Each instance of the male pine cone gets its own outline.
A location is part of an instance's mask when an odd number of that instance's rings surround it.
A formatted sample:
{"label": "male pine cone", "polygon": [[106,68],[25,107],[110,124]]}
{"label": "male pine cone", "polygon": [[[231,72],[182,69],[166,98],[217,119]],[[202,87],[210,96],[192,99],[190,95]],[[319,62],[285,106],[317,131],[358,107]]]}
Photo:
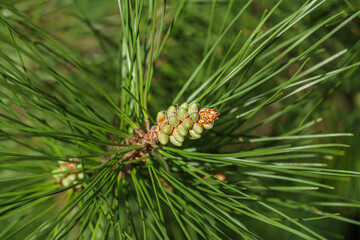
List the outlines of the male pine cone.
{"label": "male pine cone", "polygon": [[202,108],[204,109],[199,110],[199,106],[196,102],[189,105],[185,102],[178,107],[170,106],[167,111],[160,111],[157,115],[157,124],[153,126],[148,134],[150,139],[157,139],[162,145],[166,145],[169,141],[173,144],[177,146],[181,146],[187,136],[191,139],[200,139],[204,128],[207,129],[212,129],[214,122],[218,117],[219,113],[214,109]]}

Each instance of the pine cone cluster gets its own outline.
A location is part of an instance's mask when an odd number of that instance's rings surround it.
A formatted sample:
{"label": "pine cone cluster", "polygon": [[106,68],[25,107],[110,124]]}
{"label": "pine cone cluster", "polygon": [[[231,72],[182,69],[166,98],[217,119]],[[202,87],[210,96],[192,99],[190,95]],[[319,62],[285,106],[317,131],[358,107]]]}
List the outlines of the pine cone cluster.
{"label": "pine cone cluster", "polygon": [[157,115],[157,124],[153,126],[148,134],[149,139],[157,139],[162,145],[166,145],[169,141],[173,144],[177,146],[181,146],[187,136],[191,139],[199,139],[204,129],[212,129],[214,122],[218,117],[219,113],[214,109],[204,108],[199,111],[199,105],[196,103],[189,104],[185,102],[179,106],[170,106],[167,111],[160,111]]}
{"label": "pine cone cluster", "polygon": [[[84,179],[84,174],[75,169],[79,169],[81,167],[79,164],[68,162],[59,161],[60,168],[59,166],[59,168],[52,171],[54,173],[55,173],[53,176],[58,184],[64,187],[67,187],[71,185],[75,184],[83,179]],[[81,184],[74,187],[78,190],[82,188]],[[72,170],[74,169],[74,171],[67,173],[60,173],[68,170]],[[71,159],[69,160],[73,160],[75,159]]]}

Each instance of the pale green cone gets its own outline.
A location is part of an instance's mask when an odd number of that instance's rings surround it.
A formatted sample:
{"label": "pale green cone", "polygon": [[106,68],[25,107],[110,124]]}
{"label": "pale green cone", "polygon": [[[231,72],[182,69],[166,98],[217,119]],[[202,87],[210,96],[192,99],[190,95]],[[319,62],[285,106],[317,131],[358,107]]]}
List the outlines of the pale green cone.
{"label": "pale green cone", "polygon": [[170,106],[167,111],[167,114],[168,118],[169,118],[174,115],[176,115],[177,110],[175,106]]}
{"label": "pale green cone", "polygon": [[63,179],[62,179],[61,183],[64,187],[68,187],[69,186],[74,182],[70,180],[71,179],[65,178]]}
{"label": "pale green cone", "polygon": [[166,115],[164,111],[161,111],[157,113],[157,121],[158,123],[160,119],[164,119]]}
{"label": "pale green cone", "polygon": [[192,112],[190,115],[191,120],[194,122],[195,122],[199,119],[199,115],[198,112]]}
{"label": "pale green cone", "polygon": [[200,134],[203,132],[203,128],[201,124],[197,123],[195,123],[192,129],[193,129],[195,133]]}
{"label": "pale green cone", "polygon": [[187,117],[188,113],[186,109],[182,108],[178,108],[180,109],[177,111],[178,118],[181,120],[182,120]]}
{"label": "pale green cone", "polygon": [[189,129],[189,134],[191,137],[191,139],[197,139],[201,138],[201,135],[197,133],[192,129],[190,131]]}
{"label": "pale green cone", "polygon": [[197,103],[193,103],[189,105],[188,112],[190,114],[194,112],[198,112],[199,110],[199,105]]}
{"label": "pale green cone", "polygon": [[177,116],[174,115],[169,118],[169,124],[173,127],[175,127],[179,124],[179,120]]}
{"label": "pale green cone", "polygon": [[188,119],[183,120],[182,124],[184,127],[184,128],[188,130],[192,128],[193,124],[193,123],[190,119],[186,118]]}
{"label": "pale green cone", "polygon": [[84,175],[83,172],[80,172],[77,174],[77,178],[80,180],[84,179]]}
{"label": "pale green cone", "polygon": [[188,103],[186,102],[185,102],[181,104],[179,108],[183,108],[187,110],[189,107]]}
{"label": "pale green cone", "polygon": [[167,144],[169,140],[169,136],[162,133],[163,132],[158,132],[158,139],[159,141],[162,145],[166,145]]}
{"label": "pale green cone", "polygon": [[177,128],[179,135],[180,135],[184,137],[188,134],[188,130],[181,124],[180,125],[179,124]]}
{"label": "pale green cone", "polygon": [[170,142],[176,146],[180,146],[179,147],[183,144],[182,143],[177,141],[172,134],[170,137]]}
{"label": "pale green cone", "polygon": [[76,182],[77,175],[73,173],[69,174],[67,177],[72,183],[72,185],[75,180]]}
{"label": "pale green cone", "polygon": [[175,139],[177,141],[181,143],[184,142],[184,137],[179,134],[177,130],[174,130],[173,132],[173,136]]}
{"label": "pale green cone", "polygon": [[166,135],[170,135],[171,134],[173,129],[172,126],[171,127],[168,123],[164,123],[161,128],[162,133]]}

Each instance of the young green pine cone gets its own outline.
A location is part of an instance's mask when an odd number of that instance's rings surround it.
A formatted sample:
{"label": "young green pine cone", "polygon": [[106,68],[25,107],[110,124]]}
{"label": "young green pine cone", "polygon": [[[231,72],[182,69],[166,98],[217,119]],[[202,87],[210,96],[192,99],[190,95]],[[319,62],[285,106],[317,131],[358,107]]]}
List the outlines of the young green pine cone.
{"label": "young green pine cone", "polygon": [[[60,166],[59,168],[52,171],[53,175],[53,176],[58,184],[63,187],[68,187],[72,185],[77,184],[80,180],[84,179],[84,174],[78,170],[75,169],[80,169],[81,167],[80,165],[72,162],[67,162],[59,161]],[[82,185],[78,185],[74,187],[77,191],[82,189]],[[74,169],[74,171],[65,173],[59,173],[69,170],[71,170]],[[75,159],[71,159],[69,160],[73,160]]]}
{"label": "young green pine cone", "polygon": [[153,138],[160,142],[162,145],[166,145],[170,141],[173,145],[177,146],[181,146],[185,139],[187,137],[191,139],[200,139],[204,129],[211,129],[213,126],[215,121],[218,117],[219,113],[214,109],[204,108],[199,111],[199,104],[195,103],[189,104],[185,102],[178,106],[171,106],[165,111],[160,111],[157,115],[157,124],[153,126],[148,134],[149,138]]}

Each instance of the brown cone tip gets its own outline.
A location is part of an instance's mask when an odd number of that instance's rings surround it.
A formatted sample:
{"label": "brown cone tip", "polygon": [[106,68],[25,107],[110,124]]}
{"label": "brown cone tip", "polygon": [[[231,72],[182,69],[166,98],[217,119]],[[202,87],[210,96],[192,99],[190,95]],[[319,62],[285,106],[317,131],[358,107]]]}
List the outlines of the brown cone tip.
{"label": "brown cone tip", "polygon": [[204,124],[213,124],[216,119],[218,119],[218,117],[220,113],[217,112],[216,109],[210,109],[204,108],[199,111],[200,119],[198,121],[199,123]]}

